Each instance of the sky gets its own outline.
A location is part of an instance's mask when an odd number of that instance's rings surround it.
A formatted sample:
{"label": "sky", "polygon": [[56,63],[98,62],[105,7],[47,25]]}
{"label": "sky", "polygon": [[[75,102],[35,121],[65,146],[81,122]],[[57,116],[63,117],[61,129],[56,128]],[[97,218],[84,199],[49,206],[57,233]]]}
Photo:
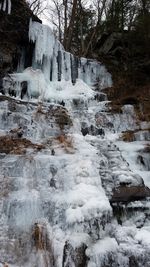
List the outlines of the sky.
{"label": "sky", "polygon": [[[41,14],[40,19],[42,20],[43,24],[45,24],[51,27],[52,29],[53,27],[53,25],[49,18],[50,16],[49,12],[45,10],[44,13],[45,14]],[[53,1],[49,0],[43,0],[43,4],[45,2],[47,2],[48,5],[52,5],[53,3]],[[86,0],[86,4],[88,7],[91,3],[91,0]]]}

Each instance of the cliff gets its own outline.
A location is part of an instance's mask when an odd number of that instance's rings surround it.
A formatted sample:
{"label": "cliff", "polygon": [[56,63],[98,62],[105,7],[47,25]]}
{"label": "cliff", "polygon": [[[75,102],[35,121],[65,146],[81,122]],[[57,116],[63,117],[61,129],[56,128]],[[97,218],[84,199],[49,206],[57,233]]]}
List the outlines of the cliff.
{"label": "cliff", "polygon": [[1,83],[1,79],[5,74],[10,73],[16,70],[23,50],[25,50],[25,53],[29,53],[26,61],[26,65],[29,66],[31,61],[30,54],[30,49],[32,49],[29,43],[28,35],[29,25],[30,18],[31,18],[36,21],[41,22],[37,17],[32,14],[32,12],[29,7],[25,1],[26,0],[13,0],[12,3],[11,9],[11,13],[9,15],[6,9],[6,11],[0,10],[0,85]]}

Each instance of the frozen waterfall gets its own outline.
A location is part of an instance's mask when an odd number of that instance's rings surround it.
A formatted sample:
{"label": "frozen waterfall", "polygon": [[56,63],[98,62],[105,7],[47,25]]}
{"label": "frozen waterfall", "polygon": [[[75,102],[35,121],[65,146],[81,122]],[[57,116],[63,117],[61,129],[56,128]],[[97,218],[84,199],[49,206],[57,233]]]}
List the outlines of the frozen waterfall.
{"label": "frozen waterfall", "polygon": [[[140,145],[135,143],[134,150],[129,158],[130,147],[124,142],[120,141],[122,131],[131,130],[147,127],[147,125],[136,123],[134,107],[129,105],[123,106],[121,114],[113,114],[110,109],[106,94],[101,91],[104,87],[112,86],[111,76],[103,65],[95,61],[82,58],[77,58],[65,51],[62,46],[55,38],[52,32],[47,26],[30,21],[29,38],[35,45],[32,61],[32,65],[22,71],[18,67],[18,72],[4,78],[3,83],[4,95],[0,95],[0,267],[140,267],[150,267],[150,201],[150,189],[145,186],[143,179],[149,175],[149,158],[145,151],[149,146],[149,140],[145,138]],[[146,168],[142,167],[142,172],[138,172],[135,167],[139,161],[142,165],[142,160],[146,162]],[[141,157],[136,160],[140,149]]]}
{"label": "frozen waterfall", "polygon": [[[32,66],[28,66],[28,68],[24,70],[25,60],[23,56],[21,57],[21,61],[18,67],[18,72],[13,75],[11,75],[11,79],[7,78],[4,79],[4,87],[9,89],[10,86],[15,88],[11,91],[15,91],[15,95],[19,96],[19,97],[26,94],[26,96],[35,98],[39,97],[44,100],[48,100],[56,98],[60,95],[60,99],[63,99],[64,95],[73,95],[69,97],[74,97],[74,93],[71,92],[76,92],[76,89],[72,87],[77,83],[80,88],[80,95],[84,93],[84,87],[90,88],[88,86],[92,87],[96,85],[100,88],[110,87],[112,83],[111,75],[107,71],[104,65],[94,60],[90,60],[85,58],[78,58],[67,52],[66,52],[61,44],[55,37],[52,31],[48,26],[35,22],[34,23],[31,19],[29,29],[29,38],[30,42],[34,43],[34,48],[32,58]],[[67,90],[68,86],[72,88],[72,90]],[[66,86],[66,92],[63,91]]]}
{"label": "frozen waterfall", "polygon": [[[78,58],[69,53],[65,51],[62,45],[55,37],[52,31],[48,26],[35,22],[34,23],[31,19],[29,29],[29,40],[35,43],[35,47],[33,61],[33,68],[39,68],[43,70],[45,77],[51,81],[59,81],[63,80],[67,81],[71,80],[74,84],[76,81],[76,79],[81,79],[86,83],[91,86],[99,82],[102,88],[111,86],[112,82],[111,80],[111,76],[106,70],[104,66],[97,62],[93,60],[89,60],[85,58]],[[105,73],[107,73],[107,79],[105,74]]]}

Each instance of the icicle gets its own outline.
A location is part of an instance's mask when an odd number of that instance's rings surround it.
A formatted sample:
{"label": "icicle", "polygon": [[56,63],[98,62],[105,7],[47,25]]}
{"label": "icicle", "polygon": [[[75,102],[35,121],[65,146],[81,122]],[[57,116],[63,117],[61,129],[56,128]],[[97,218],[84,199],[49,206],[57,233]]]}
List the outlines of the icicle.
{"label": "icicle", "polygon": [[[111,85],[111,76],[103,66],[102,69],[100,63],[93,60],[88,60],[85,58],[80,59],[67,52],[64,51],[64,47],[62,45],[55,37],[51,29],[47,26],[30,20],[29,31],[29,40],[35,43],[34,58],[32,68],[38,68],[42,69],[46,78],[50,79],[50,81],[59,81],[63,80],[70,81],[75,85],[77,78],[81,79],[90,86],[93,86],[96,82],[100,80],[100,87],[102,88],[107,87]],[[40,68],[39,64],[42,66]]]}
{"label": "icicle", "polygon": [[0,10],[3,10],[5,13],[7,11],[8,14],[11,14],[11,0],[5,0],[1,3],[0,4]]}
{"label": "icicle", "polygon": [[11,14],[11,0],[8,0],[8,14]]}
{"label": "icicle", "polygon": [[77,58],[72,55],[71,56],[71,75],[72,83],[75,84],[76,82],[77,77],[78,79],[78,73],[77,62]]}
{"label": "icicle", "polygon": [[3,5],[3,10],[5,13],[6,9],[6,4],[7,4],[6,0],[4,0]]}
{"label": "icicle", "polygon": [[58,51],[57,61],[58,63],[58,81],[61,81],[62,67],[62,52],[60,51]]}
{"label": "icicle", "polygon": [[63,73],[63,78],[67,81],[71,80],[71,63],[70,56],[71,58],[70,53],[66,52],[64,52],[64,57],[63,55],[64,61],[64,63],[62,71]]}
{"label": "icicle", "polygon": [[33,42],[35,42],[35,60],[36,62],[40,62],[42,63],[44,55],[45,56],[50,58],[53,56],[53,52],[55,45],[55,37],[51,29],[45,25],[35,22],[32,22],[32,20],[30,20],[29,29],[29,40]]}

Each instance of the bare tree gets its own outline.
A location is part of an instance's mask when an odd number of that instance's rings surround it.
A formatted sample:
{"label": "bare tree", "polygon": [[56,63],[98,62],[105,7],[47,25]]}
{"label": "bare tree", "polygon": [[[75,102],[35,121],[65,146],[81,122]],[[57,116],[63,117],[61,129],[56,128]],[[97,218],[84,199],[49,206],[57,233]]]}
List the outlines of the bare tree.
{"label": "bare tree", "polygon": [[72,36],[72,32],[75,20],[76,13],[77,9],[77,4],[79,0],[51,0],[51,1],[48,7],[49,11],[48,13],[49,13],[50,20],[54,26],[54,29],[56,29],[58,33],[58,37],[61,42],[63,42],[63,44],[66,50],[69,50],[70,44],[71,46]]}
{"label": "bare tree", "polygon": [[95,7],[97,11],[97,21],[96,25],[92,34],[89,42],[87,46],[87,49],[85,51],[84,56],[88,56],[87,55],[92,44],[93,40],[94,39],[96,35],[102,20],[102,18],[104,14],[106,7],[107,0],[94,0],[93,3],[93,4]]}
{"label": "bare tree", "polygon": [[68,21],[68,0],[63,0],[64,10],[64,37],[63,44],[66,49],[66,37],[67,33]]}
{"label": "bare tree", "polygon": [[73,0],[72,11],[71,10],[71,15],[69,23],[67,30],[67,36],[63,37],[66,38],[66,47],[64,47],[68,50],[71,44],[72,38],[72,34],[75,18],[77,8],[77,4],[78,0]]}
{"label": "bare tree", "polygon": [[28,3],[30,8],[35,15],[40,16],[47,8],[47,0],[27,0],[27,4]]}

